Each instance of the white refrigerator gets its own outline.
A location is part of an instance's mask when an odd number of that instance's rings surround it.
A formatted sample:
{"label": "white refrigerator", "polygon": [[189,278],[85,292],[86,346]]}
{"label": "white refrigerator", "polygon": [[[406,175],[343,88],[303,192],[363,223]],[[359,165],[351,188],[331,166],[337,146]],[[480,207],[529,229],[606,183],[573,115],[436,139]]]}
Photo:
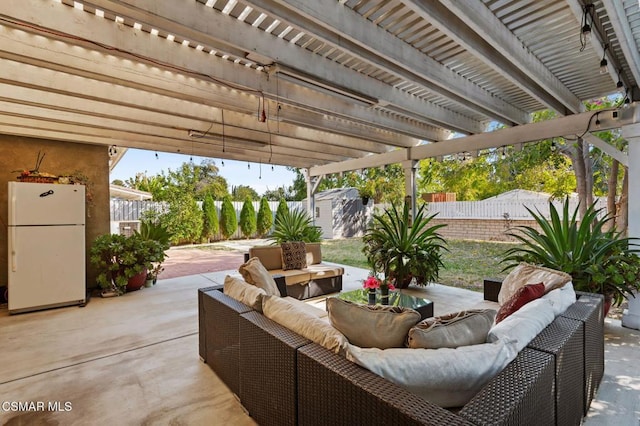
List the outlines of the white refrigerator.
{"label": "white refrigerator", "polygon": [[84,305],[86,296],[85,257],[85,186],[75,185],[9,182],[8,187],[8,307],[9,313],[17,313],[70,305]]}

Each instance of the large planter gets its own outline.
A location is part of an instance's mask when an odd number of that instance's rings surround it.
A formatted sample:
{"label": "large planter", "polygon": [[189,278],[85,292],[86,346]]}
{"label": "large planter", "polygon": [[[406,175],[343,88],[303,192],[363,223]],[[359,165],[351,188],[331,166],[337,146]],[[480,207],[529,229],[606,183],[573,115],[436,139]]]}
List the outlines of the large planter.
{"label": "large planter", "polygon": [[145,284],[147,274],[147,270],[145,267],[141,272],[134,276],[129,279],[126,288],[127,292],[134,291],[138,290],[144,286]]}

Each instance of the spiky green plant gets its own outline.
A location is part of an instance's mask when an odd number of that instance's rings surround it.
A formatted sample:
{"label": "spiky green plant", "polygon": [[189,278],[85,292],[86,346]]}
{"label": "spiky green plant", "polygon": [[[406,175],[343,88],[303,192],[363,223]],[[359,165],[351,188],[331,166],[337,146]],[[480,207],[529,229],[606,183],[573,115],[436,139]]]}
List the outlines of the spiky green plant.
{"label": "spiky green plant", "polygon": [[363,252],[367,257],[369,265],[374,273],[382,272],[385,276],[394,280],[396,287],[404,287],[414,278],[417,285],[423,285],[437,281],[440,269],[443,265],[440,251],[446,250],[444,239],[436,231],[447,225],[442,224],[431,226],[430,222],[435,215],[425,217],[425,204],[416,211],[415,219],[411,221],[410,208],[406,202],[400,212],[394,205],[382,213],[373,214],[372,223],[363,238],[364,245]]}
{"label": "spiky green plant", "polygon": [[530,226],[520,226],[508,234],[520,241],[523,245],[506,250],[502,263],[506,263],[504,270],[508,270],[521,262],[526,262],[540,265],[565,272],[571,275],[573,284],[576,290],[602,294],[606,297],[612,297],[616,305],[622,303],[625,297],[640,289],[640,258],[634,242],[613,229],[607,229],[607,224],[614,218],[609,214],[603,215],[601,209],[596,208],[595,203],[588,207],[583,217],[579,219],[579,206],[571,213],[568,198],[563,203],[561,215],[551,201],[549,205],[549,220],[538,211],[528,210],[540,228],[540,231]]}
{"label": "spiky green plant", "polygon": [[285,242],[297,241],[310,242],[318,242],[322,240],[322,232],[320,228],[313,225],[312,220],[304,210],[295,210],[284,212],[276,218],[274,231],[271,237],[278,244]]}

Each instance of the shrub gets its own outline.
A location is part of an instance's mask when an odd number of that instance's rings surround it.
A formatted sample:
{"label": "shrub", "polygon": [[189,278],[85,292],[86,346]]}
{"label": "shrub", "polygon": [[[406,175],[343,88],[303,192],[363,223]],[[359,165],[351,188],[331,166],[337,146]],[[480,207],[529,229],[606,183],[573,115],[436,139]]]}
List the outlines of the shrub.
{"label": "shrub", "polygon": [[278,218],[282,216],[284,214],[288,214],[289,212],[289,208],[287,203],[285,199],[281,198],[278,205],[275,216],[274,223],[278,223]]}
{"label": "shrub", "polygon": [[220,231],[225,239],[229,239],[236,231],[238,227],[238,224],[235,210],[232,203],[231,198],[228,194],[223,200],[220,215]]}
{"label": "shrub", "polygon": [[199,242],[202,232],[203,220],[201,212],[194,197],[186,193],[182,193],[172,198],[169,202],[168,212],[162,216],[162,223],[165,224],[168,230],[172,235],[171,242],[175,244]]}
{"label": "shrub", "polygon": [[273,224],[273,215],[266,197],[261,197],[260,204],[257,216],[257,232],[260,237],[263,237],[270,231]]}
{"label": "shrub", "polygon": [[212,239],[211,238],[217,235],[219,231],[219,223],[217,211],[213,198],[210,193],[207,193],[204,199],[202,208],[203,212],[203,226],[202,239],[208,242]]}
{"label": "shrub", "polygon": [[239,222],[241,231],[245,238],[249,238],[255,234],[257,226],[256,219],[256,213],[254,208],[253,203],[249,197],[247,197],[244,202],[241,210],[240,217],[240,222]]}

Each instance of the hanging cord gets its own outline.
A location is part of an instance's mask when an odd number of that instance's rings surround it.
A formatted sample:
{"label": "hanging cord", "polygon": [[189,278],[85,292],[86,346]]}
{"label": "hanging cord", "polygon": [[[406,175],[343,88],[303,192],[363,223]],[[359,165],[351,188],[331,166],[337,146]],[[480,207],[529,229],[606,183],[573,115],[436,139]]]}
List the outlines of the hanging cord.
{"label": "hanging cord", "polygon": [[224,109],[221,110],[222,118],[222,152],[225,153],[225,124],[224,113]]}

